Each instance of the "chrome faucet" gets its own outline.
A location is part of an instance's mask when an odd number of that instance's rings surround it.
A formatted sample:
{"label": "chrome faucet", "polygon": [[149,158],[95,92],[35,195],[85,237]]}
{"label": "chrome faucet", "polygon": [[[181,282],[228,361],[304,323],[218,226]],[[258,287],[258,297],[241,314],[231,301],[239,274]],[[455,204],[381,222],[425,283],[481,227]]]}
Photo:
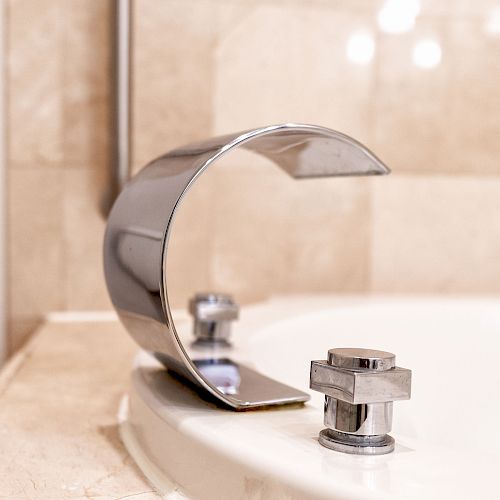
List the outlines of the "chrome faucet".
{"label": "chrome faucet", "polygon": [[[291,123],[265,127],[215,138],[175,149],[151,162],[128,183],[117,199],[109,216],[104,243],[104,267],[109,294],[121,320],[129,332],[142,348],[153,353],[166,367],[182,375],[232,409],[241,410],[279,404],[303,402],[309,399],[308,394],[268,378],[243,364],[228,358],[227,352],[207,369],[207,359],[199,360],[180,339],[170,306],[169,296],[171,285],[167,271],[168,244],[172,231],[173,221],[186,193],[195,182],[201,182],[204,172],[219,159],[240,147],[257,153],[269,159],[294,178],[378,175],[389,174],[388,168],[362,144],[344,134],[318,126]],[[228,374],[233,382],[230,390],[225,390],[220,381]],[[199,325],[200,335],[206,337],[203,325]]]}
{"label": "chrome faucet", "polygon": [[397,367],[395,355],[385,351],[357,348],[337,348],[328,350],[328,360],[312,361],[310,373],[310,388],[325,394],[324,423],[328,427],[320,432],[319,441],[324,447],[349,454],[377,455],[391,453],[394,449],[394,439],[388,434],[392,428],[393,401],[410,399],[411,391],[411,370]]}
{"label": "chrome faucet", "polygon": [[189,301],[189,311],[194,319],[194,327],[195,345],[209,347],[217,344],[226,346],[230,345],[229,340],[231,333],[231,322],[238,319],[239,313],[239,307],[229,295],[217,293],[198,293]]}

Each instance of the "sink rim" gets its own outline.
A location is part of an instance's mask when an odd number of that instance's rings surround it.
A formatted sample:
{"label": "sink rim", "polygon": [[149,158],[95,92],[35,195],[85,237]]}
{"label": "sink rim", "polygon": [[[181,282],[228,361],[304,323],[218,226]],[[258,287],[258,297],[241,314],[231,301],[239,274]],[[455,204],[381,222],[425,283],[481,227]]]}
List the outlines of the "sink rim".
{"label": "sink rim", "polygon": [[[244,490],[246,476],[257,478],[252,484],[266,493],[266,487],[273,489],[273,495],[287,491],[305,494],[310,498],[398,498],[402,493],[402,481],[417,488],[415,496],[421,496],[424,487],[426,497],[441,497],[445,489],[449,492],[451,477],[446,483],[446,474],[440,478],[429,468],[425,469],[427,479],[415,486],[415,472],[421,470],[426,461],[434,465],[438,471],[444,462],[454,471],[457,498],[464,498],[473,491],[477,495],[480,489],[487,493],[488,481],[494,482],[494,471],[500,464],[498,457],[452,451],[394,433],[397,444],[395,454],[378,457],[350,457],[323,450],[315,440],[322,425],[322,408],[315,404],[308,404],[302,409],[277,410],[273,412],[252,412],[241,418],[238,414],[219,409],[195,396],[175,380],[168,379],[168,384],[177,384],[174,390],[184,392],[182,401],[171,400],[169,405],[157,394],[151,392],[151,385],[147,378],[147,370],[154,369],[156,361],[143,352],[136,357],[127,416],[121,424],[123,438],[128,449],[149,478],[160,491],[165,491],[165,484],[172,485],[172,477],[181,485],[175,487],[196,496],[197,488],[174,463],[176,455],[168,454],[161,458],[162,452],[152,444],[154,438],[149,435],[149,444],[145,444],[146,434],[154,434],[152,427],[163,421],[171,439],[200,444],[215,457],[212,465],[216,468],[216,461],[227,464],[234,476],[231,484],[239,482],[235,478],[240,478],[240,489],[231,489],[231,495]],[[236,447],[238,432],[268,433],[274,446],[273,453],[279,453],[275,445],[278,441],[275,413],[280,415],[280,425],[310,430],[307,438],[299,437],[296,444],[305,453],[311,453],[320,457],[331,467],[331,461],[338,480],[332,484],[318,465],[315,472],[309,468],[305,477],[298,471],[290,476],[290,462],[276,467],[248,449],[243,457],[237,452],[245,446],[240,442]],[[438,304],[459,304],[465,301],[471,304],[500,305],[500,299],[490,297],[487,303],[479,299],[440,299]],[[182,450],[183,460],[195,464],[197,474],[201,474],[203,457],[196,457],[187,450]],[[372,489],[366,487],[358,488],[347,478],[357,474],[364,481],[371,482]],[[219,427],[229,426],[234,434],[229,443],[220,437],[226,435]],[[367,299],[365,304],[387,303],[388,298]],[[397,300],[388,302],[394,304],[412,304],[418,301],[413,298],[409,300]],[[259,314],[259,308],[274,307],[272,302],[252,307],[253,312]],[[164,464],[160,471],[152,472],[155,460]],[[436,299],[424,298],[419,303],[436,304]],[[266,484],[264,477],[273,477],[270,486]],[[147,420],[141,423],[138,413]],[[290,451],[285,442],[281,448]],[[290,438],[283,429],[282,437]],[[291,417],[294,413],[300,415],[298,419]],[[148,460],[141,459],[140,453]],[[214,431],[214,421],[218,422]],[[353,304],[347,300],[345,304]]]}

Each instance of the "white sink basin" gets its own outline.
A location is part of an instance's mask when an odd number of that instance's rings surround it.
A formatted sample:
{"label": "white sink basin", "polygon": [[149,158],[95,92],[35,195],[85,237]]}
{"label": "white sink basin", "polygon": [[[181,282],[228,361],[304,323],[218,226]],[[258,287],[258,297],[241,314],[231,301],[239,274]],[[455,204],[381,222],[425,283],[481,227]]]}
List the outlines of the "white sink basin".
{"label": "white sink basin", "polygon": [[[127,408],[123,411],[122,436],[129,450],[141,468],[160,492],[204,499],[271,498],[360,498],[492,498],[498,495],[498,474],[500,467],[498,416],[500,412],[499,376],[496,364],[500,354],[500,299],[468,299],[291,297],[281,298],[244,309],[241,322],[234,335],[235,353],[266,375],[308,392],[310,360],[325,359],[328,348],[336,347],[365,347],[395,352],[399,366],[413,369],[412,400],[394,403],[393,436],[396,440],[396,450],[392,454],[374,457],[352,456],[328,450],[318,445],[317,436],[323,425],[323,396],[311,391],[312,401],[304,406],[238,413],[218,408],[169,375],[146,353],[137,356]],[[187,321],[182,334],[188,336],[189,325]]]}

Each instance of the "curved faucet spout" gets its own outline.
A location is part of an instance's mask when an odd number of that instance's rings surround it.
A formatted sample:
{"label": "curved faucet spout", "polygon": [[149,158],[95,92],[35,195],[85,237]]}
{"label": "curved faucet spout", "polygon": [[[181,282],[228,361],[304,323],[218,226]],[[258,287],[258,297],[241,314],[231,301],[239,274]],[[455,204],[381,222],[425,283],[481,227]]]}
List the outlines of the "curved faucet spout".
{"label": "curved faucet spout", "polygon": [[368,149],[362,144],[347,135],[331,130],[311,125],[293,124],[286,124],[268,128],[274,131],[270,134],[259,135],[252,141],[242,144],[246,148],[267,157],[294,178],[346,176],[383,175],[390,173],[390,169]]}
{"label": "curved faucet spout", "polygon": [[[184,375],[227,405],[235,409],[243,409],[308,400],[307,394],[274,381],[241,365],[237,366],[241,380],[236,394],[225,392],[207,375],[214,372],[214,367],[202,365],[192,358],[177,332],[169,302],[169,289],[171,285],[167,271],[168,244],[176,213],[190,187],[213,163],[234,149],[241,147],[265,156],[293,177],[299,179],[315,177],[342,176],[381,175],[389,173],[389,169],[366,147],[344,134],[318,126],[289,123],[265,127],[215,138],[173,150],[151,162],[128,183],[117,199],[109,216],[104,243],[104,260],[106,280],[110,296],[120,318],[136,341],[145,349],[152,352],[168,367]],[[233,373],[236,368],[227,359],[224,370]]]}
{"label": "curved faucet spout", "polygon": [[351,137],[339,132],[319,126],[302,124],[288,123],[289,124],[274,125],[214,138],[202,142],[190,144],[167,153],[163,158],[196,157],[206,159],[206,164],[195,163],[197,169],[201,171],[218,158],[233,149],[241,147],[268,158],[294,178],[378,175],[390,174],[390,169],[365,146]]}

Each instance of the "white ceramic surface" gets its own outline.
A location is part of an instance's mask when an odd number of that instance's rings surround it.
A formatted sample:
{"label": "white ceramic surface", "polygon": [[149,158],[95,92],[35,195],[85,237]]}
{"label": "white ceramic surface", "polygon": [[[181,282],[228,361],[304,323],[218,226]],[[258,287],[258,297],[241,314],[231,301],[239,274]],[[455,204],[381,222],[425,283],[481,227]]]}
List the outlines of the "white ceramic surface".
{"label": "white ceramic surface", "polygon": [[[500,498],[498,479],[500,464],[498,417],[500,410],[499,376],[500,332],[500,298],[471,299],[326,297],[280,297],[263,304],[245,308],[234,336],[237,353],[269,376],[308,392],[309,366],[311,359],[324,359],[330,347],[366,347],[396,352],[397,364],[413,370],[412,400],[395,403],[393,433],[397,443],[395,453],[378,457],[362,457],[342,454],[322,448],[317,441],[318,432],[323,428],[323,397],[315,392],[306,406],[240,413],[217,408],[165,373],[151,357],[144,353],[137,356],[122,432],[127,447],[145,473],[161,492],[205,499],[270,498],[353,498]],[[187,320],[182,334],[189,335],[189,324]]]}

